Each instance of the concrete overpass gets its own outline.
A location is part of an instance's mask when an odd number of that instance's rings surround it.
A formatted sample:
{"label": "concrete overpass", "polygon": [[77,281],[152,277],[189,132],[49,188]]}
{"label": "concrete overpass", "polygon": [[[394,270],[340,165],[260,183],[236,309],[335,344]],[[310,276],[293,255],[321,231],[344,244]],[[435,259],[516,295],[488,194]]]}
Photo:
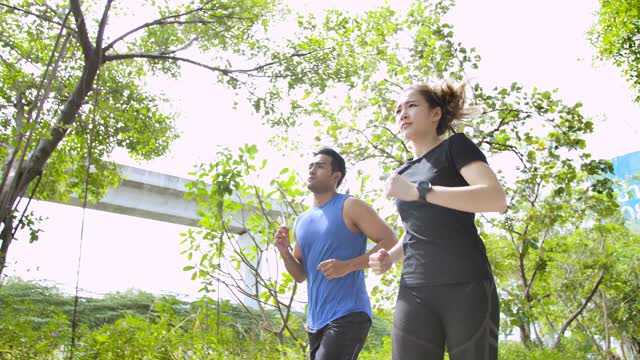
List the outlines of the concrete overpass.
{"label": "concrete overpass", "polygon": [[[184,199],[187,189],[186,184],[192,180],[124,165],[119,165],[122,179],[118,187],[109,189],[105,197],[96,203],[87,202],[87,208],[165,222],[193,227],[197,227],[200,219],[197,214],[199,207],[194,199]],[[242,219],[248,217],[256,209],[249,208],[237,213],[231,222],[231,231],[236,234],[241,234],[245,232]],[[72,197],[64,204],[83,207],[83,202],[76,197]],[[272,203],[273,207],[270,211],[270,215],[277,216],[281,214],[280,206]],[[242,201],[238,196],[237,198],[238,203]]]}
{"label": "concrete overpass", "polygon": [[[87,208],[159,221],[193,227],[199,227],[198,205],[195,199],[186,199],[184,196],[188,190],[186,186],[190,179],[183,178],[129,166],[119,165],[122,179],[118,187],[109,189],[105,197],[96,203],[87,202]],[[253,241],[245,229],[243,220],[252,214],[257,209],[253,208],[246,208],[236,213],[230,223],[230,231],[238,235],[238,244],[242,247],[249,247],[253,245]],[[244,289],[248,294],[257,292],[255,277],[250,267],[243,264],[240,270]],[[276,218],[281,214],[281,206],[272,201],[272,208],[268,213]],[[256,308],[258,304],[253,300],[239,293],[239,299],[246,305]],[[64,204],[82,207],[84,203],[74,196]],[[260,269],[260,264],[253,264],[256,268]],[[238,197],[235,197],[239,203],[243,200]],[[254,237],[259,235],[253,233]]]}

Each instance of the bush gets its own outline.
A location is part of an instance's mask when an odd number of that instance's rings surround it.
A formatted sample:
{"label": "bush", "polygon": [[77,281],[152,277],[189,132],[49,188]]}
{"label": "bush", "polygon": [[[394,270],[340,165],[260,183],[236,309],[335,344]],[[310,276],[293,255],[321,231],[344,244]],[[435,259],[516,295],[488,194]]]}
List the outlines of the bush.
{"label": "bush", "polygon": [[521,343],[510,341],[501,341],[499,348],[499,360],[565,360],[569,359],[574,360],[601,359],[598,354],[591,351],[591,347],[583,344],[577,341],[572,341],[571,338],[565,338],[563,345],[560,349],[551,349],[536,345],[529,349],[525,348]]}

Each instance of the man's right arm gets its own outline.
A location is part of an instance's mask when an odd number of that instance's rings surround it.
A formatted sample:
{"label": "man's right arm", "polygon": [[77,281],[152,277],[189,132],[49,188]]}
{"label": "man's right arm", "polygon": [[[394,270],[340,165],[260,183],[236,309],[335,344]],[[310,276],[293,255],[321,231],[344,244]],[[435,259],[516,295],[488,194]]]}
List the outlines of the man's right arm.
{"label": "man's right arm", "polygon": [[306,275],[303,264],[302,253],[300,247],[298,246],[294,227],[293,236],[293,253],[289,247],[289,228],[282,226],[278,228],[275,237],[276,248],[277,247],[284,262],[286,269],[296,282],[300,283],[306,280]]}

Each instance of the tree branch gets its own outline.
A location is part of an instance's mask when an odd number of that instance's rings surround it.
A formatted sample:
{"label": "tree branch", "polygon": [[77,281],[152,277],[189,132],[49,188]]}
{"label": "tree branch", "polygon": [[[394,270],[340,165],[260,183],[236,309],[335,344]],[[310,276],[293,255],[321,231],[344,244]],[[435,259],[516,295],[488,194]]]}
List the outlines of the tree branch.
{"label": "tree branch", "polygon": [[[377,125],[376,123],[375,127],[377,127],[381,128],[385,130],[389,133],[399,142],[400,142],[406,152],[409,153],[411,152],[408,148],[406,144],[399,136],[386,126],[384,125]],[[382,110],[380,109],[379,110],[382,114]]]}
{"label": "tree branch", "polygon": [[[113,0],[107,0],[104,8],[102,16],[100,21],[96,38],[96,48],[101,50],[104,39],[104,32],[106,27],[108,16],[110,9]],[[103,53],[100,53],[100,57],[101,55]]]}
{"label": "tree branch", "polygon": [[210,66],[191,59],[177,56],[161,54],[137,53],[126,53],[124,54],[120,54],[106,55],[103,59],[103,63],[120,60],[137,59],[143,59],[160,60],[182,62],[188,63],[196,66],[204,68],[208,70],[216,72],[220,72],[226,75],[227,74],[240,71],[237,71]]}
{"label": "tree branch", "polygon": [[[287,56],[291,58],[300,57],[304,57],[315,53],[318,52],[329,50],[331,50],[331,48],[317,48],[319,49],[310,50],[306,52],[298,53],[294,53]],[[265,63],[267,64],[260,65],[252,69],[242,71],[246,73],[251,72],[255,72],[279,63],[278,61],[271,61],[273,62]]]}
{"label": "tree branch", "polygon": [[478,146],[484,143],[485,144],[489,145],[494,148],[497,148],[497,150],[506,150],[511,152],[515,154],[518,158],[522,164],[525,169],[529,167],[527,164],[524,160],[524,156],[515,146],[504,144],[498,143],[491,141],[483,139],[482,139],[478,142]]}
{"label": "tree branch", "polygon": [[404,87],[404,85],[400,83],[396,82],[393,81],[386,78],[385,77],[384,81],[394,86],[399,89],[403,89]]}
{"label": "tree branch", "polygon": [[64,23],[55,20],[55,19],[44,16],[30,11],[25,9],[14,6],[4,3],[0,3],[0,6],[24,13],[28,15],[32,16],[49,23],[57,25],[64,28],[66,30],[71,32],[75,34],[77,33],[75,29],[69,27]]}
{"label": "tree branch", "polygon": [[1,38],[0,43],[7,47],[12,52],[20,58],[16,61],[8,61],[7,63],[13,66],[17,66],[22,67],[22,65],[18,61],[23,60],[27,62],[41,72],[41,65],[31,60],[28,55],[22,54],[16,45],[10,42],[5,38]]}
{"label": "tree branch", "polygon": [[[172,20],[201,11],[207,11],[206,7],[201,7],[181,13],[168,16],[151,21],[143,24],[134,28],[119,36],[105,47],[105,52],[111,49],[119,42],[123,40],[130,35],[142,30],[155,26],[176,25],[199,24],[214,24],[214,21],[200,20]],[[231,16],[220,16],[222,17],[231,19],[252,20],[249,18],[237,17]]]}
{"label": "tree branch", "polygon": [[[288,217],[292,214],[297,217],[300,213],[296,208],[296,204],[293,203],[288,197],[288,195],[286,191],[279,185],[281,184],[276,182],[276,186],[279,193],[282,198],[282,199],[286,204],[287,205],[285,208],[286,212],[286,216]],[[289,212],[287,208],[291,208],[291,212]]]}
{"label": "tree branch", "polygon": [[581,314],[594,296],[603,280],[606,272],[602,270],[600,275],[594,286],[589,294],[578,309],[574,313],[562,326],[556,336],[553,343],[552,348],[557,349],[560,345],[562,337],[564,333],[575,319]]}
{"label": "tree branch", "polygon": [[[532,274],[524,293],[525,298],[529,300],[530,293],[533,283],[540,268],[540,263],[537,263]],[[549,230],[548,226],[545,231],[545,235],[543,237],[541,241],[538,249],[541,250],[548,235]]]}
{"label": "tree branch", "polygon": [[545,307],[542,303],[541,301],[537,301],[544,316],[546,322],[549,327],[554,334],[556,333],[555,326],[549,317],[548,313],[545,311]]}
{"label": "tree branch", "polygon": [[173,50],[170,50],[162,52],[162,54],[168,55],[172,55],[184,50],[185,50],[191,47],[194,43],[200,39],[200,38],[201,37],[197,36],[193,38],[183,46]]}
{"label": "tree branch", "polygon": [[580,320],[581,319],[577,319],[576,322],[588,336],[591,342],[601,355],[602,354],[604,353],[601,346],[596,339],[596,338],[590,329],[585,326]]}
{"label": "tree branch", "polygon": [[485,136],[489,138],[493,137],[494,134],[499,131],[502,127],[507,125],[511,123],[513,121],[509,121],[505,122],[510,114],[516,112],[520,114],[525,113],[525,114],[529,114],[529,112],[527,112],[511,108],[501,108],[499,109],[491,110],[483,112],[482,113],[483,116],[493,112],[508,111],[505,117],[501,118],[499,124],[493,129],[487,132],[486,132]]}
{"label": "tree branch", "polygon": [[523,297],[526,301],[530,301],[531,300],[525,297],[524,296],[526,295],[526,291],[528,282],[524,265],[525,253],[525,243],[523,243],[527,240],[523,238],[522,243],[522,247],[518,253],[519,257],[519,264],[520,276],[521,276],[525,291],[525,293],[523,293]]}
{"label": "tree branch", "polygon": [[[266,290],[277,301],[275,306],[281,317],[283,323],[279,331],[272,329],[266,329],[275,334],[280,334],[285,329],[294,339],[298,339],[296,335],[290,327],[288,321],[291,310],[291,306],[296,292],[296,283],[287,305],[279,299],[277,289],[274,289],[271,283],[267,282],[258,269],[246,256],[235,240],[230,242],[232,247],[234,254],[238,256],[241,262],[251,270],[255,275],[254,294],[245,290],[246,283],[240,284],[234,276],[219,269],[216,270],[222,274],[226,274],[229,279],[234,282],[233,288],[241,294],[255,301],[263,312],[262,305],[270,305],[260,299],[259,292],[260,287]],[[255,238],[250,232],[247,232],[254,244],[258,250],[258,257],[257,264],[261,263],[261,259],[264,252]],[[255,194],[258,200],[264,215],[266,209],[263,205],[262,198],[254,186]],[[222,232],[227,235],[229,231],[221,215],[219,219],[222,226]],[[212,274],[208,275],[224,283],[227,288],[231,289],[228,283],[220,278]],[[233,295],[240,301],[233,290],[232,291]],[[244,216],[240,223],[245,222]],[[285,312],[282,311],[282,307],[286,308]],[[246,207],[244,203],[241,206]]]}
{"label": "tree branch", "polygon": [[358,133],[365,138],[365,139],[373,148],[379,152],[384,155],[384,157],[388,159],[393,160],[396,164],[401,165],[404,163],[403,161],[398,159],[392,154],[386,150],[377,145],[372,141],[369,138],[364,132],[364,131],[357,128],[352,128]]}
{"label": "tree branch", "polygon": [[25,105],[23,101],[22,90],[17,90],[16,102],[14,105],[16,110],[15,123],[16,128],[18,135],[22,134],[23,129],[25,124],[24,118],[25,112]]}
{"label": "tree branch", "polygon": [[[40,147],[41,144],[46,143],[51,139],[47,138],[41,141],[28,159],[21,155],[17,165],[13,165],[14,157],[20,151],[16,149],[13,153],[7,168],[11,169],[15,166],[16,172],[13,184],[9,184],[9,189],[6,194],[9,195],[0,199],[0,207],[8,206],[7,201],[12,202],[26,191],[28,185],[36,176],[40,176],[44,168],[44,164],[64,135],[62,132],[59,140],[55,142],[49,142],[48,146]],[[32,118],[33,108],[31,108],[28,112],[27,123],[31,122],[37,125],[44,105],[50,93],[52,84],[66,51],[67,46],[72,34],[68,34],[62,42],[57,58],[55,55],[63,33],[63,29],[61,28],[48,62],[46,70],[41,81],[35,98],[40,100],[34,102],[33,107],[37,105],[37,112],[34,120]],[[34,135],[34,131],[29,131],[24,142],[22,154],[26,154],[29,151],[30,145]],[[19,147],[24,133],[19,135],[16,147]],[[3,177],[1,189],[4,191],[7,178]],[[73,122],[74,113],[70,121]],[[58,127],[57,124],[54,129]]]}
{"label": "tree branch", "polygon": [[81,46],[86,62],[90,59],[94,47],[90,40],[84,16],[82,12],[81,5],[79,0],[70,0],[71,9],[75,19],[78,32],[78,40]]}
{"label": "tree branch", "polygon": [[[120,54],[106,55],[103,59],[104,63],[112,61],[132,59],[143,59],[160,60],[182,62],[188,63],[212,71],[221,73],[227,75],[234,73],[239,73],[251,75],[251,73],[259,71],[279,63],[275,61],[270,62],[248,69],[227,69],[211,66],[188,58],[162,53],[157,53],[153,54],[149,53],[126,53]],[[302,53],[294,53],[288,56],[291,57],[301,57],[309,55],[315,52],[327,50],[325,49],[317,49]]]}
{"label": "tree branch", "polygon": [[44,137],[40,140],[31,154],[27,163],[20,167],[20,182],[18,188],[18,193],[23,193],[30,181],[42,173],[46,162],[65,136],[71,124],[75,122],[78,113],[86,97],[92,88],[98,71],[99,65],[95,59],[90,59],[86,63],[82,74],[70,96],[63,106],[56,120],[55,125],[49,130],[49,136]]}
{"label": "tree branch", "polygon": [[13,223],[13,215],[11,211],[5,218],[2,223],[4,226],[0,232],[0,274],[5,267],[7,256],[8,250],[13,239],[12,235]]}

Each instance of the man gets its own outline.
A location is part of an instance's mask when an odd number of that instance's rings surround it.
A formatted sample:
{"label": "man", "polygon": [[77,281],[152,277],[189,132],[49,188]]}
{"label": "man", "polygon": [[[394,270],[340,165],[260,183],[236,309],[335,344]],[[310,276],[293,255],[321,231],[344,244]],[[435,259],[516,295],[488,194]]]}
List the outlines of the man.
{"label": "man", "polygon": [[[345,160],[331,148],[323,148],[318,151],[309,166],[309,177],[306,185],[313,195],[313,205],[297,218],[293,230],[293,251],[290,250],[289,229],[285,226],[278,227],[274,237],[275,243],[284,261],[287,270],[298,283],[307,280],[308,300],[307,324],[311,359],[326,360],[356,359],[362,349],[370,328],[372,316],[371,307],[365,284],[364,269],[368,267],[368,256],[383,248],[389,250],[397,243],[397,239],[390,228],[366,202],[336,192],[346,173]],[[366,253],[367,237],[378,244]]]}

